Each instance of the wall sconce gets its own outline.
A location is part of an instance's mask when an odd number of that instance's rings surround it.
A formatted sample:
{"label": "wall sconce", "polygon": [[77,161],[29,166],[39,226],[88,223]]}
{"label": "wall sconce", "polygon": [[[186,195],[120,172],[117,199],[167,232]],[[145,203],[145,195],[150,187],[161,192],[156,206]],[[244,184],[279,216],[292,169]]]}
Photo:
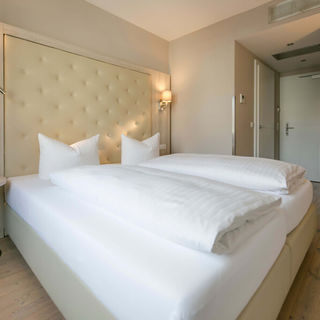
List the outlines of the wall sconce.
{"label": "wall sconce", "polygon": [[160,111],[164,111],[167,108],[168,104],[172,102],[172,94],[171,90],[166,90],[161,93],[161,99],[159,103],[159,109]]}

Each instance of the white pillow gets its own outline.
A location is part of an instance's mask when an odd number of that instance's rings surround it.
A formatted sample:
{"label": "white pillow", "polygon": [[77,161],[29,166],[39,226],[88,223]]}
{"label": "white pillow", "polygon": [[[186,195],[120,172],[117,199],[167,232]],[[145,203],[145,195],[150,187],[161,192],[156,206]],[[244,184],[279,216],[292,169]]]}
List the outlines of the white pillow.
{"label": "white pillow", "polygon": [[121,136],[121,163],[124,165],[135,165],[140,163],[154,158],[159,157],[160,153],[159,148],[160,150],[160,134],[156,133],[155,135],[141,142],[137,140],[128,137],[124,135]]}
{"label": "white pillow", "polygon": [[140,164],[142,166],[173,172],[197,176],[250,189],[261,191],[269,191],[281,194],[286,194],[290,193],[304,176],[305,169],[297,165],[281,161],[269,159],[248,157],[207,154],[172,154],[172,155],[160,157],[156,159]]}
{"label": "white pillow", "polygon": [[82,165],[96,165],[100,164],[99,159],[98,147],[99,135],[96,135],[90,138],[75,143],[70,146],[68,145],[39,133],[38,135],[40,151],[39,170],[39,177],[42,179],[49,179],[49,175],[54,172]]}

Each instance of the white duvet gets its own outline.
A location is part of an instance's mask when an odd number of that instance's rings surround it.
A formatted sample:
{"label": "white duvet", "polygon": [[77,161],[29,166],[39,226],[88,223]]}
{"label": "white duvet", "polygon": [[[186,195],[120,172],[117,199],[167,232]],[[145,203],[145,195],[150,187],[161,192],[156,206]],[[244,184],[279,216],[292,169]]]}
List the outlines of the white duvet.
{"label": "white duvet", "polygon": [[[52,185],[51,181],[39,179],[37,175],[10,178],[6,199],[7,203],[38,235],[81,280],[111,313],[114,319],[129,320],[235,320],[253,295],[274,263],[284,244],[286,234],[283,214],[277,214],[262,228],[230,254],[208,254],[173,243],[144,230],[92,205],[60,187]],[[89,316],[84,320],[92,320]]]}
{"label": "white duvet", "polygon": [[254,190],[275,192],[281,194],[287,194],[291,192],[304,175],[305,169],[300,166],[293,164],[277,160],[253,157],[249,157],[209,154],[175,154],[159,157],[141,164],[140,165],[144,167],[153,168],[173,172],[197,176],[235,185]]}
{"label": "white duvet", "polygon": [[76,194],[93,204],[157,235],[185,246],[202,251],[219,253],[231,251],[270,220],[281,201],[278,196],[263,194],[202,178],[135,166],[102,165],[104,166],[86,166],[65,170],[51,175],[51,181],[55,184]]}

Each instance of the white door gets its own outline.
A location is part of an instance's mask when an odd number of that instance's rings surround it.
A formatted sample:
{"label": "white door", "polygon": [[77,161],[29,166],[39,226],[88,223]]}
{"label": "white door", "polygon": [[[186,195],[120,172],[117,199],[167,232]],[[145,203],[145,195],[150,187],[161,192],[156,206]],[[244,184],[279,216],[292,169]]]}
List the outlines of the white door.
{"label": "white door", "polygon": [[300,77],[304,75],[293,75],[295,76],[281,77],[280,83],[280,159],[284,161],[295,163],[307,168],[307,177],[311,180],[316,181],[320,181],[320,79],[315,77],[314,79],[310,77]]}
{"label": "white door", "polygon": [[255,59],[255,143],[254,150],[255,156],[274,159],[275,153],[274,136],[275,122],[274,118],[275,102],[275,72],[270,68],[259,61]]}

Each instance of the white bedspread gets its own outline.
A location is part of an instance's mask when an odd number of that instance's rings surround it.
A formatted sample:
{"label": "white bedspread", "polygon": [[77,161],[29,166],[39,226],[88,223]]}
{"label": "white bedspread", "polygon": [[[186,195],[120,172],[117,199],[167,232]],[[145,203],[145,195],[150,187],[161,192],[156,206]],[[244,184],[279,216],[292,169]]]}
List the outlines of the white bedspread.
{"label": "white bedspread", "polygon": [[210,154],[191,154],[180,153],[159,157],[140,164],[141,166],[179,173],[192,175],[206,178],[254,190],[276,192],[280,194],[287,194],[291,192],[295,186],[297,181],[303,177],[305,169],[300,166],[293,164],[277,160],[254,157],[247,157],[226,155]]}
{"label": "white bedspread", "polygon": [[312,202],[313,196],[313,190],[312,183],[308,180],[304,179],[290,194],[285,195],[281,195],[281,202],[280,211],[285,217],[287,229],[287,235],[296,228],[303,218],[307,212]]}
{"label": "white bedspread", "polygon": [[[103,165],[99,166],[83,166],[69,169],[51,174],[51,181],[56,185],[64,189],[75,193],[85,200],[132,223],[167,239],[197,250],[220,253],[231,251],[245,239],[250,236],[271,219],[271,215],[280,204],[280,197],[272,195],[263,194],[203,178],[173,173],[150,168],[144,168],[136,166],[128,166]],[[257,224],[251,223],[257,219]]]}
{"label": "white bedspread", "polygon": [[209,320],[217,319],[234,320],[249,301],[271,267],[281,250],[285,241],[285,229],[283,216],[275,215],[270,222],[230,255],[208,254],[181,246],[163,239],[107,214],[47,181],[41,180],[36,176],[9,178],[9,188],[6,198],[8,205],[19,214],[80,278],[117,319],[126,320]]}

